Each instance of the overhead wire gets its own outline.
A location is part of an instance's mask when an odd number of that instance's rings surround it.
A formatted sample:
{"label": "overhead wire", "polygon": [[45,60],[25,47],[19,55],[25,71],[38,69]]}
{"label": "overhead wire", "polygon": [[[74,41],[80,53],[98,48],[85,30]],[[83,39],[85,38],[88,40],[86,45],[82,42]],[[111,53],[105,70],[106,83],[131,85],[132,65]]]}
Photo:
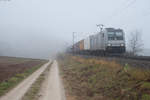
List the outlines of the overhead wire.
{"label": "overhead wire", "polygon": [[[107,21],[109,21],[106,23],[110,23],[110,22],[113,18],[118,16],[119,14],[121,16],[122,15],[125,10],[126,12],[126,8],[127,9],[133,5],[133,3],[134,5],[137,0],[125,0],[122,5],[124,5],[125,2],[126,4],[126,6],[121,8],[122,9],[117,8],[108,19]],[[80,36],[82,32],[83,35],[83,33],[82,31],[80,34]],[[80,40],[82,39],[78,39],[76,40]],[[119,9],[119,10],[118,11],[118,9]],[[123,24],[122,23],[122,25],[123,25]],[[87,34],[87,33],[86,32],[86,34]]]}
{"label": "overhead wire", "polygon": [[[114,17],[116,18],[117,16],[119,16],[119,15],[121,16],[122,14],[124,14],[124,11],[126,11],[126,9],[127,9],[133,5],[137,0],[133,0],[131,1],[131,0],[127,0],[126,2],[128,3],[126,3],[127,5],[124,7],[123,8],[120,8],[120,9],[118,7],[115,11],[109,18],[107,23],[110,23],[114,19]],[[123,5],[123,4],[122,5]],[[119,9],[119,10],[118,10]]]}

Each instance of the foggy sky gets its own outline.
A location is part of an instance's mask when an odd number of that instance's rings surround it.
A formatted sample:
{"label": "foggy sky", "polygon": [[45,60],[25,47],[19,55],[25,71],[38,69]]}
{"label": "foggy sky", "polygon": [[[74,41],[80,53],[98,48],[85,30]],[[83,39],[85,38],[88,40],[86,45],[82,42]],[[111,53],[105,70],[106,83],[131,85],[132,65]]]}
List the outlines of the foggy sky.
{"label": "foggy sky", "polygon": [[[136,29],[142,31],[142,37],[144,44],[144,48],[150,48],[149,42],[150,32],[150,0],[9,0],[11,1],[4,0],[0,0],[0,45],[5,42],[5,46],[9,52],[9,48],[13,50],[9,55],[9,53],[6,55],[18,56],[42,58],[46,58],[50,57],[56,53],[56,52],[60,51],[72,43],[72,32],[77,32],[76,36],[76,40],[84,37],[89,34],[92,34],[92,32],[96,32],[97,30],[96,24],[103,24],[107,27],[123,28],[126,34],[126,40],[130,36],[130,32]],[[4,52],[6,50],[1,50]],[[3,48],[3,46],[0,47]]]}

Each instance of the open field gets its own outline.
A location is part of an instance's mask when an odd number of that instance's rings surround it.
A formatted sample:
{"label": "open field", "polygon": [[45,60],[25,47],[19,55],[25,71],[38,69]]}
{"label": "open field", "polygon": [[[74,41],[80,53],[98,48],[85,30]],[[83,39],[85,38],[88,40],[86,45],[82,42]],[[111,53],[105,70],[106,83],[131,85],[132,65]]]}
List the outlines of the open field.
{"label": "open field", "polygon": [[[141,66],[139,65],[135,65],[139,63],[132,63],[134,62],[128,63],[124,63],[119,60],[113,59],[103,59],[89,58],[85,58],[78,56],[70,56],[62,55],[64,56],[59,56],[59,62],[61,69],[61,74],[63,77],[65,85],[66,93],[68,99],[66,100],[150,100],[150,70],[146,69],[142,69],[139,67],[134,67],[137,66]],[[148,67],[150,65],[144,65],[145,67],[147,66]]]}
{"label": "open field", "polygon": [[47,61],[46,60],[32,59],[23,58],[7,57],[0,57],[0,96],[2,95],[12,88],[32,73],[37,69],[43,64]]}

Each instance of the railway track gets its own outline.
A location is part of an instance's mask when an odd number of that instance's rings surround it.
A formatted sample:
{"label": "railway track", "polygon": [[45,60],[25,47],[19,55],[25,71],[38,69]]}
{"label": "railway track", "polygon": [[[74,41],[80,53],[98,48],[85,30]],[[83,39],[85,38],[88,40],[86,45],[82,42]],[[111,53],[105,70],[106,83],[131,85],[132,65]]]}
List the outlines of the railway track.
{"label": "railway track", "polygon": [[113,57],[126,59],[139,60],[146,61],[150,61],[150,56],[131,56],[119,55],[108,55],[105,57]]}
{"label": "railway track", "polygon": [[100,56],[102,55],[91,55],[77,54],[73,54],[76,55],[82,56],[87,58],[94,57],[98,58],[101,57],[106,57],[107,59],[107,57],[111,58],[115,58],[128,59],[135,60],[146,61],[150,61],[150,56],[129,56],[117,54],[108,54],[104,56],[105,55]]}

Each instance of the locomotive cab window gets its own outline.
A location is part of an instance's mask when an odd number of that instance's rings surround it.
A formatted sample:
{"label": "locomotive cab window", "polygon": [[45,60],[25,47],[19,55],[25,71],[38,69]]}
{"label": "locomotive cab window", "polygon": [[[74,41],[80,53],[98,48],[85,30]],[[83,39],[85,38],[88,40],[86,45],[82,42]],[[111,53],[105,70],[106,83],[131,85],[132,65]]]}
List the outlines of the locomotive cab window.
{"label": "locomotive cab window", "polygon": [[123,40],[123,32],[116,32],[116,40]]}
{"label": "locomotive cab window", "polygon": [[115,40],[115,33],[113,32],[108,32],[108,40]]}

